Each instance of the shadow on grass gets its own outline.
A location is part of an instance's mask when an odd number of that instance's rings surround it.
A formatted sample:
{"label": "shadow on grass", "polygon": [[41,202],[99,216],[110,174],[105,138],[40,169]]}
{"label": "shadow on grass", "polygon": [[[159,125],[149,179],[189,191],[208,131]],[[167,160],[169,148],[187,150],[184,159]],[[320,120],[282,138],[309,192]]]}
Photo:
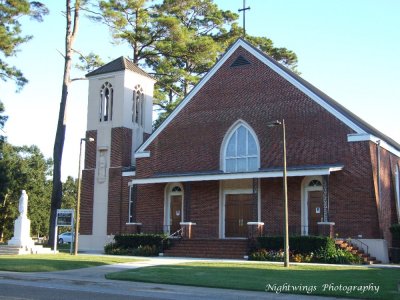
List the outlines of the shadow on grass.
{"label": "shadow on grass", "polygon": [[92,267],[111,264],[115,264],[125,262],[131,262],[140,260],[141,259],[123,258],[118,257],[100,256],[80,255],[76,256],[62,253],[61,254],[37,255],[8,255],[0,256],[0,270],[4,271],[25,272],[47,272],[68,270]]}
{"label": "shadow on grass", "polygon": [[320,266],[292,266],[288,269],[280,265],[256,264],[230,264],[222,263],[218,264],[196,263],[167,266],[150,267],[114,273],[106,275],[107,279],[137,281],[159,283],[208,287],[224,288],[257,291],[266,291],[276,293],[286,293],[331,296],[343,297],[381,299],[400,299],[400,294],[397,289],[397,283],[400,278],[400,269],[392,269],[348,267]]}

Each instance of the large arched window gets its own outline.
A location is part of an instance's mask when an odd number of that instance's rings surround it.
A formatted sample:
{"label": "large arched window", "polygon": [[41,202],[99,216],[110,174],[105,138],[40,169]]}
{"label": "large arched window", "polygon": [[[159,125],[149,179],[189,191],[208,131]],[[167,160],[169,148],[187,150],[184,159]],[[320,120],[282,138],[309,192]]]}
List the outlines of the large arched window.
{"label": "large arched window", "polygon": [[248,125],[243,122],[238,122],[238,124],[231,129],[227,136],[223,150],[223,170],[226,172],[240,172],[257,171],[259,168],[259,145],[254,132]]}
{"label": "large arched window", "polygon": [[144,95],[143,90],[138,84],[133,91],[132,113],[132,122],[133,122],[142,126],[143,126],[144,122]]}
{"label": "large arched window", "polygon": [[113,98],[113,90],[112,86],[109,82],[105,82],[102,86],[101,88],[100,95],[100,122],[104,122],[112,120],[112,116]]}

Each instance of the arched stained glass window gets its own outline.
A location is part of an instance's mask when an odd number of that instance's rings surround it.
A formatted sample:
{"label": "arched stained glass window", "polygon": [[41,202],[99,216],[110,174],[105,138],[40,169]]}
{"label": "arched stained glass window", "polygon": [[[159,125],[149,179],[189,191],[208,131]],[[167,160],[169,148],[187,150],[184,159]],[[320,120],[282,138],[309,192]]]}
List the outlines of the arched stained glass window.
{"label": "arched stained glass window", "polygon": [[100,122],[104,122],[112,120],[112,116],[113,98],[113,89],[112,85],[108,82],[106,82],[102,85],[100,93]]}
{"label": "arched stained glass window", "polygon": [[226,144],[224,156],[224,172],[242,172],[255,171],[259,169],[259,148],[258,143],[256,138],[250,130],[244,124],[240,124],[230,133]]}

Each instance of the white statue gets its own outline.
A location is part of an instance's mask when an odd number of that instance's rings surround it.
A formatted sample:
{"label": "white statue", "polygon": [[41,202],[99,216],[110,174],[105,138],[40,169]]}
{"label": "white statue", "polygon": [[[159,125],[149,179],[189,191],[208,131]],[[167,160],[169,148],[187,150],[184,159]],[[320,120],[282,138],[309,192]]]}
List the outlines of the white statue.
{"label": "white statue", "polygon": [[30,236],[30,221],[27,216],[28,204],[28,196],[25,190],[22,190],[21,196],[19,200],[19,207],[18,207],[20,215],[18,217],[14,222],[14,235],[12,239],[8,241],[8,245],[17,246],[22,248],[31,249],[34,245],[34,243]]}
{"label": "white statue", "polygon": [[19,211],[21,216],[27,216],[28,200],[28,195],[27,195],[25,190],[22,190],[22,192],[21,196],[19,200]]}

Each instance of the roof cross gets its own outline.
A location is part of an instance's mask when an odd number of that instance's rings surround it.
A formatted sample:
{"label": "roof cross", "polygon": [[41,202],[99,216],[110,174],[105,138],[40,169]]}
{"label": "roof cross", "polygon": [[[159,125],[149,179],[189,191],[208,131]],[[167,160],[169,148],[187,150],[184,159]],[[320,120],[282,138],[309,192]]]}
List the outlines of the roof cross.
{"label": "roof cross", "polygon": [[246,0],[243,0],[243,7],[242,9],[238,9],[238,12],[243,12],[243,29],[244,33],[243,37],[246,37],[246,31],[245,24],[246,26],[245,20],[245,16],[246,10],[250,10],[250,7],[246,7]]}

